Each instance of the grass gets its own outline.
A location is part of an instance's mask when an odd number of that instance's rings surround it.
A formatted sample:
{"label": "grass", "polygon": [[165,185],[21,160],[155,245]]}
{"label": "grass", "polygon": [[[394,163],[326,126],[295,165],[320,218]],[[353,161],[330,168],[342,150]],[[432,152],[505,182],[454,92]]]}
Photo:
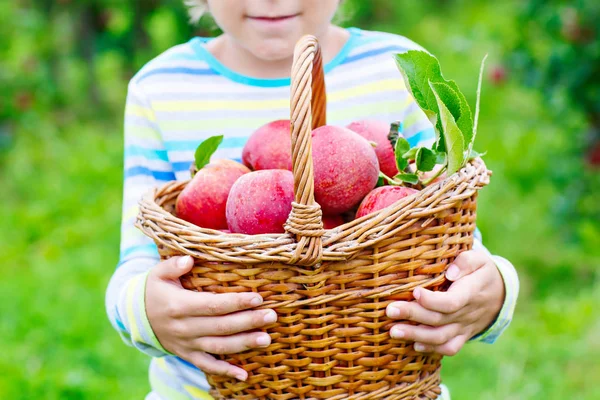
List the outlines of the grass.
{"label": "grass", "polygon": [[[122,166],[121,109],[92,120],[65,119],[44,111],[22,116],[8,147],[0,156],[0,183],[3,187],[0,214],[0,332],[4,351],[0,363],[0,399],[142,399],[148,390],[146,355],[124,345],[108,322],[104,309],[104,291],[118,259],[118,232],[120,213]],[[477,149],[489,151],[485,161],[494,172],[492,184],[481,193],[478,221],[489,249],[510,259],[520,272],[522,290],[513,325],[495,345],[469,344],[458,356],[444,360],[443,378],[456,399],[599,399],[600,389],[596,382],[600,372],[600,288],[598,246],[565,242],[554,222],[555,201],[563,193],[546,177],[566,139],[564,130],[579,126],[576,116],[562,116],[563,126],[551,119],[536,95],[510,85],[497,88],[485,86]],[[431,16],[414,28],[415,37],[425,37],[425,45],[438,55],[447,75],[456,79],[466,92],[474,94],[479,59],[498,39],[483,35],[477,25],[463,36],[455,35],[438,42],[443,16]],[[466,19],[503,14],[475,7],[446,29],[453,33]],[[590,230],[598,229],[598,221],[589,221]]]}

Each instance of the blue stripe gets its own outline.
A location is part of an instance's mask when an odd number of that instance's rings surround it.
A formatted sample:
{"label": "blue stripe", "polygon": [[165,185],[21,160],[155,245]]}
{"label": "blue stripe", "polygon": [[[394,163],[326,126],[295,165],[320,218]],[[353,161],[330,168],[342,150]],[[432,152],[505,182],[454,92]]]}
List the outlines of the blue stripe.
{"label": "blue stripe", "polygon": [[181,358],[176,356],[177,360],[184,364],[185,365],[196,370],[198,370],[200,369],[193,364]]}
{"label": "blue stripe", "polygon": [[117,269],[125,262],[127,257],[134,253],[138,252],[149,253],[154,253],[151,255],[157,255],[158,251],[157,247],[155,243],[150,243],[152,244],[141,245],[130,247],[122,251],[120,257],[122,261],[118,264]]}
{"label": "blue stripe", "polygon": [[137,83],[139,83],[143,80],[150,76],[160,74],[178,74],[201,75],[216,75],[214,71],[210,69],[206,68],[198,69],[194,68],[178,67],[172,68],[157,68],[149,71],[143,74],[137,79]]}
{"label": "blue stripe", "polygon": [[125,178],[128,178],[141,175],[148,176],[152,176],[155,180],[168,181],[177,179],[172,171],[159,171],[151,170],[145,167],[138,166],[127,169],[125,172]]}
{"label": "blue stripe", "polygon": [[[178,141],[165,141],[165,148],[169,151],[195,151],[198,146],[203,140],[188,140],[182,141],[176,140]],[[243,148],[247,141],[249,137],[224,137],[223,142],[219,145],[219,149]]]}
{"label": "blue stripe", "polygon": [[400,46],[388,46],[382,48],[370,50],[362,53],[347,57],[342,63],[343,64],[351,63],[359,60],[377,55],[386,53],[391,52],[405,52],[409,50],[408,48]]}
{"label": "blue stripe", "polygon": [[127,332],[127,330],[125,326],[121,320],[121,317],[117,307],[115,304],[115,321],[118,327],[123,331]]}
{"label": "blue stripe", "polygon": [[125,157],[138,156],[144,157],[145,159],[159,160],[168,162],[168,158],[166,150],[155,150],[137,146],[130,146],[125,149]]}
{"label": "blue stripe", "polygon": [[182,161],[184,162],[176,162],[172,163],[173,169],[175,173],[183,171],[188,171],[191,165],[191,162],[187,161]]}
{"label": "blue stripe", "polygon": [[413,147],[418,146],[421,142],[435,138],[435,134],[433,128],[429,128],[422,131],[420,131],[408,138],[407,139],[407,140],[412,148]]}

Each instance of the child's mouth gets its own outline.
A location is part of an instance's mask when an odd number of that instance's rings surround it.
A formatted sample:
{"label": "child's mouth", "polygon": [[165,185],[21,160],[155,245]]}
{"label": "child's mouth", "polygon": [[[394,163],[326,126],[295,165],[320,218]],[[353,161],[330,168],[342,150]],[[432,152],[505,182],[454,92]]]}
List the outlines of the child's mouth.
{"label": "child's mouth", "polygon": [[297,14],[271,17],[269,16],[247,16],[248,19],[254,21],[261,23],[271,24],[275,24],[292,20],[293,19],[300,15],[299,13]]}

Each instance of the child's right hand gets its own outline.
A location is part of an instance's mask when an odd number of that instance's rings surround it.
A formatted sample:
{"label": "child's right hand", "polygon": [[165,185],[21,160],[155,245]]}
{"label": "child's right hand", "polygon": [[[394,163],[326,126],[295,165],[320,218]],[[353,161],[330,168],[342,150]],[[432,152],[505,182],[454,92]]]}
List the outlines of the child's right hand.
{"label": "child's right hand", "polygon": [[227,354],[238,353],[249,349],[268,346],[271,342],[269,334],[261,332],[245,332],[272,324],[276,321],[278,315],[272,310],[247,310],[262,304],[263,298],[257,293],[233,293],[217,294],[189,291],[182,287],[179,278],[191,270],[193,263],[191,256],[173,257],[156,265],[149,273],[146,285],[146,310],[149,322],[157,338],[166,350],[190,362],[207,373],[230,376],[244,381],[247,377],[246,371],[221,360],[216,360],[211,354]]}

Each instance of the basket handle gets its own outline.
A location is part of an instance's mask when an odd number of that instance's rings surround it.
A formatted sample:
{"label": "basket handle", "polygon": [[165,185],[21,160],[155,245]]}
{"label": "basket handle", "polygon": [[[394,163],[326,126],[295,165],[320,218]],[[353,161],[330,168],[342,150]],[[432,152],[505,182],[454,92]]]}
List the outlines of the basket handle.
{"label": "basket handle", "polygon": [[325,125],[326,121],[326,95],[321,50],[316,38],[311,35],[306,35],[299,40],[295,47],[293,63],[291,74],[291,104],[290,111],[293,173],[295,198],[292,204],[292,210],[285,225],[285,231],[296,236],[297,248],[288,263],[309,266],[313,266],[321,262],[323,250],[321,237],[324,233],[321,208],[314,200],[314,180],[311,135],[312,129]]}

